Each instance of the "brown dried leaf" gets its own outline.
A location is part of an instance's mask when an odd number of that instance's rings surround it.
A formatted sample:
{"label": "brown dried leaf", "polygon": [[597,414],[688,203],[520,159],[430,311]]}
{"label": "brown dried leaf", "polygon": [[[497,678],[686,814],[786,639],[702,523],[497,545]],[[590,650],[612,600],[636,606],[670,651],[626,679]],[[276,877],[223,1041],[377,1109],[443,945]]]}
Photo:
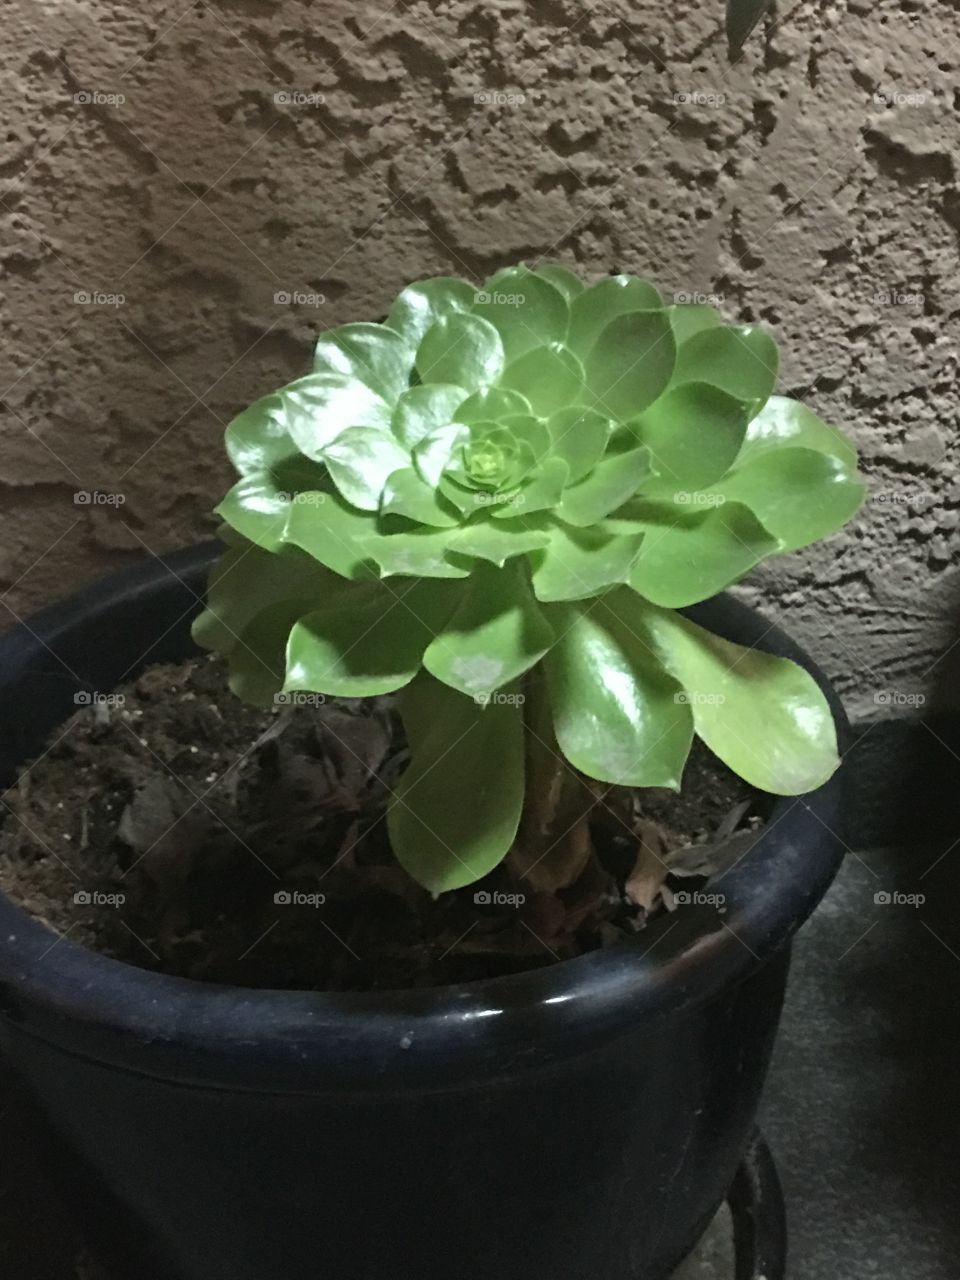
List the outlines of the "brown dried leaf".
{"label": "brown dried leaf", "polygon": [[317,739],[333,770],[344,794],[354,794],[367,787],[382,765],[390,748],[391,738],[388,726],[378,716],[353,714],[334,707],[323,706],[317,717]]}
{"label": "brown dried leaf", "polygon": [[667,839],[663,829],[659,824],[642,818],[638,824],[639,842],[634,866],[625,884],[625,895],[635,904],[649,913],[660,896],[662,887],[669,870],[665,858],[667,847]]}
{"label": "brown dried leaf", "polygon": [[117,831],[118,838],[131,848],[142,862],[139,869],[159,885],[184,881],[189,874],[195,859],[210,837],[213,817],[186,787],[168,775],[156,774],[137,792],[122,814]]}
{"label": "brown dried leaf", "polygon": [[[593,855],[576,883],[562,893],[563,913],[557,925],[557,933],[573,934],[586,922],[597,917],[604,907],[605,903],[614,901],[617,896],[616,885],[611,875],[602,865],[597,857]],[[553,897],[552,901],[559,903],[562,899]]]}
{"label": "brown dried leaf", "polygon": [[682,847],[671,851],[666,856],[668,874],[682,877],[708,877],[719,874],[731,867],[751,849],[761,834],[760,830],[740,830],[721,840]]}
{"label": "brown dried leaf", "polygon": [[508,859],[511,871],[539,892],[555,893],[577,882],[590,860],[594,848],[586,819],[582,818],[575,822],[555,840],[544,847],[537,843],[518,842]]}

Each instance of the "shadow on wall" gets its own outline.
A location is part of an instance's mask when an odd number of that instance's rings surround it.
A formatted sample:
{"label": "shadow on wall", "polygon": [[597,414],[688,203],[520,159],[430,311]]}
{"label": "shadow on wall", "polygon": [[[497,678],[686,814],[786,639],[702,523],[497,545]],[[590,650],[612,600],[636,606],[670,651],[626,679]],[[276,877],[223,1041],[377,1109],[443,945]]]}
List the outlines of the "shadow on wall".
{"label": "shadow on wall", "polygon": [[842,965],[850,1007],[875,1022],[869,1036],[873,1059],[859,1063],[860,1070],[878,1073],[887,1084],[882,1105],[861,1133],[863,1165],[927,1228],[928,1245],[942,1252],[943,1275],[955,1275],[960,1237],[956,1208],[960,1185],[960,1072],[956,1069],[960,1041],[960,709],[960,639],[937,665],[933,695],[917,717],[884,721],[863,734],[853,752],[853,801],[847,835],[863,861],[864,933],[858,942],[855,962]]}
{"label": "shadow on wall", "polygon": [[941,656],[924,673],[928,688],[928,695],[884,693],[883,714],[854,725],[849,756],[849,839],[855,839],[857,848],[936,845],[947,847],[954,839],[960,841],[960,611],[953,629],[954,639],[948,641]]}

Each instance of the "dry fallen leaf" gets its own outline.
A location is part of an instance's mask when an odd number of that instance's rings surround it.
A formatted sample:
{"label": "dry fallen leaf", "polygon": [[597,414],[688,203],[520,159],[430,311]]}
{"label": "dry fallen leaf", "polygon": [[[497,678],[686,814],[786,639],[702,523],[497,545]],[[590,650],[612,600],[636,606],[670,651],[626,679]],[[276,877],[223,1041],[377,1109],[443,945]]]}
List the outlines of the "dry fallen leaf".
{"label": "dry fallen leaf", "polygon": [[158,885],[171,885],[184,880],[190,873],[195,859],[209,839],[213,818],[210,813],[185,786],[167,775],[157,774],[148,780],[124,809],[117,830],[118,838],[131,849],[140,861],[140,870]]}
{"label": "dry fallen leaf", "polygon": [[658,899],[669,869],[665,860],[667,841],[663,828],[657,823],[640,818],[637,831],[639,842],[634,866],[625,883],[625,893],[632,902],[649,914]]}
{"label": "dry fallen leaf", "polygon": [[740,830],[721,840],[682,847],[671,851],[666,856],[667,870],[670,875],[681,877],[709,877],[720,874],[731,867],[745,855],[761,835],[760,830]]}

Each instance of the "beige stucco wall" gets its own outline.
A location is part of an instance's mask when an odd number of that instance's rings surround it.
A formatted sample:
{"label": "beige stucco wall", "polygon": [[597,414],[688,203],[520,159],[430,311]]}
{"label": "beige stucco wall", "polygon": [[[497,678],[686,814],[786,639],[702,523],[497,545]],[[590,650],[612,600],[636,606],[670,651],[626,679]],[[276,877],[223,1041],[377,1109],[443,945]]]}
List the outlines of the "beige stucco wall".
{"label": "beige stucco wall", "polygon": [[[228,479],[220,447],[221,427],[238,407],[303,369],[316,330],[349,318],[378,318],[406,278],[449,271],[480,276],[506,261],[551,256],[600,272],[616,267],[649,275],[667,292],[721,294],[729,317],[768,322],[785,346],[783,386],[854,431],[875,497],[855,526],[825,546],[763,570],[757,588],[787,624],[810,642],[862,712],[886,691],[913,692],[958,632],[957,344],[960,336],[959,195],[960,13],[954,3],[885,0],[781,5],[779,21],[731,68],[720,40],[721,0],[660,4],[649,0],[371,3],[250,0],[139,5],[123,0],[13,0],[6,8],[0,84],[0,258],[3,334],[0,376],[0,591],[19,614],[149,549],[162,552],[210,531],[209,509]],[[123,505],[76,505],[77,490],[123,495]],[[324,295],[326,302],[276,303],[276,294]]]}

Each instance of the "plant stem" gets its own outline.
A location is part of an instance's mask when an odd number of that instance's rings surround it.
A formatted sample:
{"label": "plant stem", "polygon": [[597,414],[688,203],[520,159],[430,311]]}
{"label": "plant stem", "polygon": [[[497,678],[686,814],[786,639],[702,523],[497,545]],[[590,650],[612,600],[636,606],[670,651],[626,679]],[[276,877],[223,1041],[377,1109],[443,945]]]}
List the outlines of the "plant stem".
{"label": "plant stem", "polygon": [[514,871],[538,888],[552,893],[573,884],[588,866],[594,854],[587,818],[595,799],[587,783],[565,759],[556,740],[543,670],[539,666],[526,674],[523,685],[524,703],[526,794],[523,814],[511,861]]}

